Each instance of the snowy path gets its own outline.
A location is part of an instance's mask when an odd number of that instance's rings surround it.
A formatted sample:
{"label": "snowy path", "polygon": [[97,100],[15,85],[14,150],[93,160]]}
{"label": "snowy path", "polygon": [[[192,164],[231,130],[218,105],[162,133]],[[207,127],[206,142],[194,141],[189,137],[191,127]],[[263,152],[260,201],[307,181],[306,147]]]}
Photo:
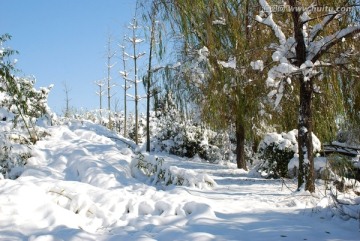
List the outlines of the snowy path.
{"label": "snowy path", "polygon": [[286,180],[286,186],[279,180],[273,180],[249,177],[249,175],[243,171],[222,166],[215,166],[211,164],[186,162],[181,165],[199,169],[206,172],[212,176],[218,185],[211,190],[193,190],[189,191],[193,197],[197,197],[199,201],[209,204],[213,209],[218,219],[215,225],[203,225],[202,228],[211,230],[210,233],[217,234],[220,240],[360,240],[360,231],[356,222],[338,220],[327,217],[325,213],[321,213],[321,209],[314,206],[319,200],[305,193],[295,193],[290,190],[296,190],[296,183],[291,180]]}
{"label": "snowy path", "polygon": [[[320,200],[305,193],[293,193],[278,180],[269,180],[258,178],[233,167],[188,161],[176,157],[164,156],[166,162],[179,167],[210,175],[217,183],[215,187],[204,189],[176,186],[162,188],[148,185],[132,177],[130,164],[135,154],[125,145],[105,137],[113,135],[104,128],[88,123],[74,123],[70,126],[49,127],[50,136],[39,142],[33,150],[33,155],[22,175],[17,180],[0,180],[0,240],[63,241],[88,240],[201,240],[292,240],[360,240],[359,224],[353,220],[344,221],[337,218],[331,218],[328,213],[315,206]],[[295,190],[295,183],[287,182],[288,187]]]}

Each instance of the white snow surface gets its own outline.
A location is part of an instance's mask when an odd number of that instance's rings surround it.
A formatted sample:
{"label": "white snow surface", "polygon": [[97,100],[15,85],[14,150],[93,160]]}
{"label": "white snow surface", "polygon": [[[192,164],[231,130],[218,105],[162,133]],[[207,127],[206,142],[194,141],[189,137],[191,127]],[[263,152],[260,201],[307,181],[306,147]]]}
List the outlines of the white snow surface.
{"label": "white snow surface", "polygon": [[70,122],[66,125],[47,127],[48,136],[36,144],[32,149],[32,155],[21,176],[15,180],[0,179],[0,240],[60,241],[103,240],[140,240],[144,241],[157,240],[285,240],[359,240],[359,223],[352,219],[345,221],[327,211],[327,201],[321,199],[319,194],[311,195],[306,192],[295,192],[296,184],[295,180],[286,180],[286,187],[278,180],[263,179],[252,173],[236,169],[235,164],[220,165],[198,162],[171,156],[162,156],[167,166],[177,170],[187,169],[192,172],[208,176],[217,183],[208,189],[197,186],[169,186],[151,185],[132,176],[131,163],[136,156],[133,151],[134,147],[129,141],[108,131],[104,128],[89,122]]}

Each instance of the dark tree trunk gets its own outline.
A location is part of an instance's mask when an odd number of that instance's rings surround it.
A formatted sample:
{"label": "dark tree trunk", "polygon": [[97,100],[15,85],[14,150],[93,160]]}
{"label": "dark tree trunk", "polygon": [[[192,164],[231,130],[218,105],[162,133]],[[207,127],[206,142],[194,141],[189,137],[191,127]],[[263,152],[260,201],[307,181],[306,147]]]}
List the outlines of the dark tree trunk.
{"label": "dark tree trunk", "polygon": [[155,25],[156,9],[154,4],[152,7],[152,9],[150,14],[151,22],[150,45],[149,54],[148,70],[147,83],[147,103],[146,118],[147,122],[146,127],[146,152],[150,152],[150,106],[151,88],[150,90],[151,85],[152,69],[151,70],[152,62],[153,47],[155,40]]}
{"label": "dark tree trunk", "polygon": [[240,169],[248,170],[247,169],[245,157],[245,129],[243,123],[239,122],[237,122],[236,125],[236,144],[237,146],[236,151],[236,155],[237,167]]}
{"label": "dark tree trunk", "polygon": [[300,188],[306,181],[305,189],[311,192],[315,192],[314,165],[314,160],[312,140],[312,110],[311,106],[312,100],[312,80],[306,81],[302,81],[300,88],[300,106],[299,113],[298,134],[299,156],[299,165],[298,188]]}
{"label": "dark tree trunk", "polygon": [[[299,165],[298,182],[298,189],[306,182],[305,189],[311,192],[315,192],[314,167],[314,161],[312,139],[312,111],[311,107],[313,90],[313,81],[310,77],[306,81],[302,73],[297,77],[300,84],[300,100],[298,130]],[[300,17],[301,12],[295,10],[298,5],[296,0],[289,0],[289,5],[293,8],[292,15],[294,31],[294,35],[296,42],[296,56],[295,63],[299,68],[306,60],[306,46],[304,41],[303,28],[303,23]]]}
{"label": "dark tree trunk", "polygon": [[[147,94],[147,103],[146,118],[147,122],[146,127],[146,152],[150,152],[150,79],[148,79]],[[150,77],[150,74],[149,75]]]}

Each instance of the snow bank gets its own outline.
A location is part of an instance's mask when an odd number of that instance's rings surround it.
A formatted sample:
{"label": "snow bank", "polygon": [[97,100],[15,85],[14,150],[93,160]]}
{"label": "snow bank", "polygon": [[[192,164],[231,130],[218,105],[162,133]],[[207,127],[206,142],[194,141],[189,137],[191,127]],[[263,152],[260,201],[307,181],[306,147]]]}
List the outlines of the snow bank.
{"label": "snow bank", "polygon": [[[169,196],[161,192],[157,192],[155,188],[141,183],[132,177],[130,168],[134,154],[126,142],[117,142],[112,139],[122,140],[122,136],[117,136],[104,128],[87,122],[73,121],[61,126],[47,127],[48,137],[36,143],[32,150],[32,157],[28,159],[28,164],[19,178],[15,180],[1,180],[0,193],[0,230],[6,230],[10,227],[15,227],[31,240],[69,240],[67,235],[73,235],[74,240],[98,240],[98,235],[105,237],[104,231],[109,229],[115,231],[128,226],[141,229],[146,219],[154,223],[164,225],[175,220],[181,220],[186,223],[189,215],[195,219],[215,214],[209,206],[201,203],[197,204],[201,211],[195,212],[187,199],[187,194],[182,198]],[[194,171],[168,166],[167,171],[175,182],[183,181],[185,185],[203,188],[210,183],[214,185],[214,181],[207,175],[197,175]],[[0,238],[14,239],[14,235],[7,236],[0,233]],[[155,156],[147,155],[147,160],[156,160]]]}

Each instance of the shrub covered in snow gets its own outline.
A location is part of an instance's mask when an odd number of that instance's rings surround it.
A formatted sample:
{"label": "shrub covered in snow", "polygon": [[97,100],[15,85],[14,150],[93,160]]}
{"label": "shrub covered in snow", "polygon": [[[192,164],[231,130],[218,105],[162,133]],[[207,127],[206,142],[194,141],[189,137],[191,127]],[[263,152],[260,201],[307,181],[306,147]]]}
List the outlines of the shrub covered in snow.
{"label": "shrub covered in snow", "polygon": [[[259,170],[262,171],[265,176],[270,177],[276,178],[283,177],[287,177],[289,173],[288,170],[293,168],[297,165],[296,161],[298,156],[298,147],[297,136],[298,132],[296,129],[286,133],[269,133],[265,135],[264,139],[260,142],[258,151],[259,157],[262,161]],[[321,149],[321,144],[318,138],[312,133],[313,140],[314,152],[319,152]]]}
{"label": "shrub covered in snow", "polygon": [[157,117],[156,126],[153,130],[153,136],[151,141],[153,151],[162,151],[179,156],[192,158],[197,155],[201,158],[211,162],[215,162],[226,159],[228,160],[233,158],[232,151],[233,153],[235,147],[231,142],[227,133],[218,133],[211,130],[203,125],[190,120],[184,120],[178,112],[174,109],[164,113],[158,113]]}
{"label": "shrub covered in snow", "polygon": [[359,160],[339,154],[333,154],[327,157],[328,166],[327,167],[329,176],[326,178],[331,179],[347,178],[354,179],[359,178],[359,172],[358,161]]}
{"label": "shrub covered in snow", "polygon": [[[27,132],[31,141],[34,142],[39,138],[36,132],[35,123],[37,119],[45,115],[51,116],[50,109],[47,104],[48,95],[52,87],[52,85],[48,87],[43,87],[38,90],[34,88],[35,78],[31,77],[19,77],[14,75],[16,61],[12,60],[12,55],[16,52],[8,48],[3,47],[3,43],[10,39],[9,35],[0,36],[0,108],[6,109],[8,112],[12,113],[12,120],[14,124],[14,128],[21,127]],[[7,118],[2,117],[1,120],[8,120]]]}
{"label": "shrub covered in snow", "polygon": [[16,61],[12,59],[12,55],[16,52],[8,48],[4,47],[4,43],[11,38],[9,35],[2,35],[0,38],[0,174],[10,178],[14,178],[18,175],[15,168],[25,164],[26,160],[29,156],[29,146],[41,138],[45,133],[35,125],[42,124],[47,120],[51,125],[51,113],[47,103],[47,97],[52,86],[45,88],[41,88],[38,90],[34,88],[35,78],[23,77],[16,76],[15,65]]}
{"label": "shrub covered in snow", "polygon": [[133,158],[131,165],[132,174],[137,178],[144,179],[148,179],[149,182],[154,185],[159,183],[166,186],[170,185],[174,185],[195,187],[202,188],[211,187],[217,184],[215,182],[211,177],[206,174],[200,174],[192,170],[180,168],[175,166],[171,166],[165,163],[165,159],[146,154],[139,153],[136,158]]}
{"label": "shrub covered in snow", "polygon": [[5,177],[6,178],[15,178],[19,175],[19,171],[21,171],[21,167],[25,165],[27,160],[30,156],[30,150],[26,142],[27,140],[26,138],[17,133],[13,133],[5,132],[3,126],[5,125],[1,125],[0,128],[0,179]]}

